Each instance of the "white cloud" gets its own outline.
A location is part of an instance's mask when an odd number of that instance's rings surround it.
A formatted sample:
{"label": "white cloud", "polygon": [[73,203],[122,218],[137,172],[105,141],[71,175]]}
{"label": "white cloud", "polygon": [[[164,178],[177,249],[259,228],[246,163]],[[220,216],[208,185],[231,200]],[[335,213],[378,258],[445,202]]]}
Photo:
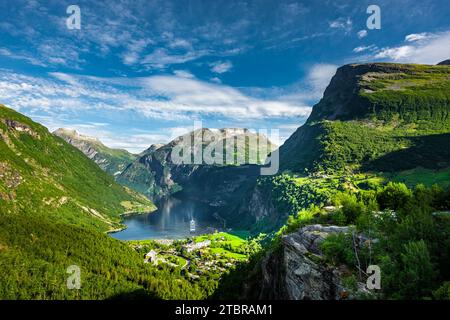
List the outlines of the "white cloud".
{"label": "white cloud", "polygon": [[[111,114],[123,114],[127,111],[133,111],[150,118],[161,119],[188,119],[195,115],[201,116],[212,115],[233,119],[248,119],[283,118],[308,115],[310,111],[309,107],[298,102],[288,102],[275,98],[267,98],[263,99],[250,96],[235,88],[203,81],[183,75],[164,75],[139,78],[108,78],[74,75],[62,73],[51,73],[52,78],[44,79],[3,71],[0,74],[0,95],[5,103],[18,109],[41,110],[54,114],[84,110],[106,110]],[[311,80],[319,81],[320,77]]]}
{"label": "white cloud", "polygon": [[186,70],[176,70],[172,73],[175,73],[173,74],[179,77],[186,78],[195,78],[195,76],[190,72]]}
{"label": "white cloud", "polygon": [[329,23],[330,28],[335,29],[341,29],[345,31],[347,33],[351,31],[352,29],[353,23],[351,19],[349,18],[339,18],[335,20],[330,22]]}
{"label": "white cloud", "polygon": [[132,65],[138,63],[141,54],[149,44],[155,43],[150,39],[146,38],[147,39],[141,39],[132,41],[127,45],[127,49],[122,55],[122,59],[124,64],[127,65]]}
{"label": "white cloud", "polygon": [[405,37],[405,41],[410,42],[412,42],[427,39],[429,36],[429,34],[425,32],[424,33],[416,34],[410,34]]}
{"label": "white cloud", "polygon": [[385,48],[375,55],[375,58],[389,58],[394,60],[395,61],[403,60],[411,55],[414,51],[414,47],[412,46],[399,46],[401,47],[389,48]]}
{"label": "white cloud", "polygon": [[[166,99],[172,112],[206,114],[217,115],[234,118],[254,119],[270,117],[306,116],[309,112],[309,108],[304,106],[285,102],[274,99],[257,99],[244,94],[237,89],[223,85],[209,83],[197,80],[171,76],[155,76],[141,79],[143,85],[146,90]],[[149,104],[141,104],[142,110],[153,109]]]}
{"label": "white cloud", "polygon": [[[300,104],[306,105],[317,102],[323,95],[324,91],[330,82],[331,78],[335,75],[338,66],[333,64],[322,63],[311,66],[305,78],[294,85],[284,89],[285,94],[279,93],[280,100]],[[263,90],[267,92],[267,89]]]}
{"label": "white cloud", "polygon": [[209,52],[204,50],[196,51],[191,51],[181,54],[174,54],[170,53],[167,49],[163,48],[159,48],[154,50],[151,54],[146,55],[140,63],[149,67],[154,68],[163,69],[170,65],[176,64],[180,64],[197,59],[208,54]]}
{"label": "white cloud", "polygon": [[368,35],[368,31],[364,29],[359,31],[358,31],[357,35],[359,39],[361,39],[367,36]]}
{"label": "white cloud", "polygon": [[380,50],[374,55],[374,59],[385,59],[392,60],[396,62],[408,62],[412,63],[435,64],[449,58],[450,54],[449,44],[450,42],[450,31],[437,34],[420,34],[408,35],[405,40],[410,44],[393,47],[387,47]]}
{"label": "white cloud", "polygon": [[231,70],[233,66],[233,65],[230,61],[226,61],[222,62],[223,61],[218,61],[210,64],[212,72],[220,74],[225,73]]}
{"label": "white cloud", "polygon": [[7,48],[0,48],[0,56],[4,56],[9,58],[11,59],[28,61],[27,62],[33,65],[42,66],[46,66],[45,63],[27,54],[17,53],[12,52],[12,51]]}
{"label": "white cloud", "polygon": [[170,48],[177,48],[192,49],[192,46],[190,42],[184,39],[172,39],[168,44]]}
{"label": "white cloud", "polygon": [[322,96],[323,92],[330,82],[331,78],[336,74],[337,66],[332,64],[315,64],[310,70],[307,79],[307,81],[311,83],[316,96],[318,95]]}
{"label": "white cloud", "polygon": [[358,53],[370,50],[371,51],[376,49],[377,47],[374,45],[371,45],[367,46],[360,46],[353,49],[353,52]]}
{"label": "white cloud", "polygon": [[221,79],[217,77],[213,77],[209,80],[212,82],[220,84],[222,83]]}

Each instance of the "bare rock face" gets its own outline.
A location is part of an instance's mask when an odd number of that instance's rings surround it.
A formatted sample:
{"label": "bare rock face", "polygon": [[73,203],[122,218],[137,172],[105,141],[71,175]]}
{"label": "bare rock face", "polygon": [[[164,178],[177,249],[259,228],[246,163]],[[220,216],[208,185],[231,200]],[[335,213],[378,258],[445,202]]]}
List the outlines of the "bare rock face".
{"label": "bare rock face", "polygon": [[[88,158],[95,161],[95,158],[98,153],[95,146],[102,144],[98,139],[91,137],[79,134],[77,131],[63,128],[60,128],[52,133],[62,138],[67,142],[74,146],[84,153]],[[100,161],[96,161],[97,164],[100,164]]]}
{"label": "bare rock face", "polygon": [[322,262],[322,253],[320,249],[320,245],[329,234],[348,232],[348,227],[327,226],[317,225],[311,225],[301,228],[296,232],[282,237],[281,248],[276,252],[271,253],[262,261],[261,269],[263,275],[257,298],[262,299],[312,300],[335,300],[340,299],[345,291],[341,282],[341,278],[337,269],[329,267]]}
{"label": "bare rock face", "polygon": [[5,119],[5,123],[9,130],[12,130],[16,132],[20,132],[28,134],[35,138],[40,139],[39,135],[28,126],[24,124],[14,120]]}

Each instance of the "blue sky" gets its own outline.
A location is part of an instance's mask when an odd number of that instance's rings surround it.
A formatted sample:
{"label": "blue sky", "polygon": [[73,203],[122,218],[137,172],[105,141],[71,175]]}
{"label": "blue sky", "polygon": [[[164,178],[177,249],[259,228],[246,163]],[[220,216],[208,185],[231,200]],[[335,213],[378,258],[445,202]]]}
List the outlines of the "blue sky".
{"label": "blue sky", "polygon": [[[73,128],[82,133],[99,137],[105,144],[138,152],[157,142],[166,142],[191,128],[194,120],[201,120],[206,128],[245,127],[255,129],[280,129],[280,143],[305,121],[338,66],[355,62],[386,61],[434,64],[450,57],[450,7],[447,1],[319,1],[286,1],[278,0],[232,1],[145,0],[125,1],[0,0],[0,102],[25,114],[53,130],[59,127]],[[381,10],[381,30],[366,30],[367,6],[377,4]],[[66,26],[67,6],[77,4],[81,10],[81,30],[69,30]]]}

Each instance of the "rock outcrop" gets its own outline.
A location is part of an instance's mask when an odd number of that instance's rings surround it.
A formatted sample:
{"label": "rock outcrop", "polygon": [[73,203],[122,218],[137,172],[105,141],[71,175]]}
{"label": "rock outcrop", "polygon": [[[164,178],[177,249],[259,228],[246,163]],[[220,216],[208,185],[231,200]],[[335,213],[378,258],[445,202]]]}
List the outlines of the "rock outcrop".
{"label": "rock outcrop", "polygon": [[323,261],[320,246],[324,239],[331,234],[348,232],[348,227],[327,226],[317,225],[309,225],[300,229],[296,232],[283,236],[280,247],[276,250],[268,254],[262,261],[261,266],[262,277],[258,288],[252,288],[252,292],[258,292],[257,296],[251,296],[258,299],[309,300],[334,300],[341,299],[346,296],[344,287],[341,281],[341,274],[337,269],[326,265]]}

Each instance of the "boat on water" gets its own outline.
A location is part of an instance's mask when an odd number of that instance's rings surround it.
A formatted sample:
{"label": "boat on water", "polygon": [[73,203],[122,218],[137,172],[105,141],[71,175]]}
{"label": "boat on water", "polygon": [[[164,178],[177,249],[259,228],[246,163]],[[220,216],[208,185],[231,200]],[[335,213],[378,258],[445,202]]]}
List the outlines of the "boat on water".
{"label": "boat on water", "polygon": [[195,220],[193,218],[190,222],[190,232],[195,232],[195,226],[196,228],[195,224]]}

